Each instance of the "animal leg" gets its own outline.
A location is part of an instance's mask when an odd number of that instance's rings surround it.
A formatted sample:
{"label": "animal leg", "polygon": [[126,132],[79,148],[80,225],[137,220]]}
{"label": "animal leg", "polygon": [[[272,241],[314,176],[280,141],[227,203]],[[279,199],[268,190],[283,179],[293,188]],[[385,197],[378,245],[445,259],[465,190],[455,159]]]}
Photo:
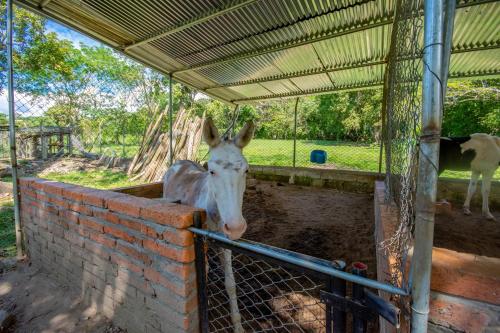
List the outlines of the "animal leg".
{"label": "animal leg", "polygon": [[224,249],[222,258],[224,267],[225,277],[225,287],[228,294],[229,299],[230,303],[231,319],[235,333],[245,333],[241,323],[241,317],[237,303],[236,284],[232,267],[232,263],[231,250]]}
{"label": "animal leg", "polygon": [[487,218],[489,220],[496,220],[494,216],[491,213],[489,209],[489,196],[491,185],[491,181],[493,176],[493,172],[486,172],[488,173],[483,173],[482,185],[481,190],[482,188],[482,212],[483,216]]}
{"label": "animal leg", "polygon": [[470,202],[476,190],[477,184],[478,179],[480,175],[480,173],[476,171],[472,171],[471,177],[468,189],[467,196],[465,202],[463,206],[463,213],[466,215],[471,215],[470,206]]}

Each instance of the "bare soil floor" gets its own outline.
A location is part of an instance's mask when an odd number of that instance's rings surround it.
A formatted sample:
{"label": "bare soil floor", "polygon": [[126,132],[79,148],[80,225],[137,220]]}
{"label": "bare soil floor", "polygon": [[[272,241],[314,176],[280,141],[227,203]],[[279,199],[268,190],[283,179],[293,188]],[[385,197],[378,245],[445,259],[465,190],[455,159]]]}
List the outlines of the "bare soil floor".
{"label": "bare soil floor", "polygon": [[64,333],[68,332],[97,333],[120,333],[124,331],[112,325],[96,308],[85,306],[80,296],[68,287],[57,283],[48,275],[25,263],[18,263],[17,268],[6,273],[0,274],[0,309],[8,311],[14,318],[14,324],[5,332],[28,333]]}
{"label": "bare soil floor", "polygon": [[468,217],[462,213],[462,203],[452,202],[452,209],[451,214],[446,215],[444,214],[436,216],[435,225],[435,229],[434,246],[448,249],[456,251],[491,257],[500,257],[500,210],[491,209],[492,214],[496,217],[497,221],[486,220],[482,216],[480,207],[471,207],[472,215]]}
{"label": "bare soil floor", "polygon": [[243,214],[248,223],[248,229],[244,238],[301,253],[329,260],[342,259],[349,265],[356,261],[360,261],[368,265],[369,276],[373,278],[376,271],[374,229],[373,195],[369,194],[348,193],[330,189],[297,186],[272,182],[257,181],[255,186],[248,186],[244,199]]}

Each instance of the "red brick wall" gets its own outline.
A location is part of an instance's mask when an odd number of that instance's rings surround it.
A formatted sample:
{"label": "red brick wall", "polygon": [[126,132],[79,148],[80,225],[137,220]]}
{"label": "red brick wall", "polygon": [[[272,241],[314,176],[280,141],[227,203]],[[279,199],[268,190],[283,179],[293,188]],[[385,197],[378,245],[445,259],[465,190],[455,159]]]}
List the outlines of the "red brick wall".
{"label": "red brick wall", "polygon": [[98,190],[34,178],[21,178],[19,182],[21,195],[21,215],[29,259],[49,272],[61,282],[71,287],[80,289],[85,300],[90,305],[95,306],[119,326],[131,332],[193,332],[198,330],[196,280],[194,262],[193,234],[185,229],[192,225],[194,208],[108,191]]}

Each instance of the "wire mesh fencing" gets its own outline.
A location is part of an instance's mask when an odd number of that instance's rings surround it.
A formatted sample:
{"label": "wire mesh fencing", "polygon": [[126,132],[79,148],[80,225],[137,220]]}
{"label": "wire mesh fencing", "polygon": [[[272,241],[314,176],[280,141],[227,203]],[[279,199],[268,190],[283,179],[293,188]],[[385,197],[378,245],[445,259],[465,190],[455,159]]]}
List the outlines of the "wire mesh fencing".
{"label": "wire mesh fencing", "polygon": [[[325,306],[320,300],[320,290],[325,289],[325,283],[318,279],[267,261],[257,259],[239,252],[232,251],[232,268],[234,276],[238,306],[241,317],[241,324],[246,332],[326,332]],[[231,301],[226,288],[226,277],[224,263],[224,251],[230,251],[211,245],[208,249],[207,255],[208,269],[206,291],[207,289],[208,306],[209,332],[233,332],[233,327],[231,308]]]}
{"label": "wire mesh fencing", "polygon": [[422,1],[400,0],[397,4],[391,40],[391,46],[387,65],[384,92],[384,136],[386,171],[386,199],[395,201],[399,209],[399,224],[393,236],[380,245],[395,259],[390,272],[393,285],[406,286],[408,276],[406,269],[407,254],[413,238],[415,196],[421,112],[421,96],[419,92],[422,75],[422,49],[421,45],[423,30]]}

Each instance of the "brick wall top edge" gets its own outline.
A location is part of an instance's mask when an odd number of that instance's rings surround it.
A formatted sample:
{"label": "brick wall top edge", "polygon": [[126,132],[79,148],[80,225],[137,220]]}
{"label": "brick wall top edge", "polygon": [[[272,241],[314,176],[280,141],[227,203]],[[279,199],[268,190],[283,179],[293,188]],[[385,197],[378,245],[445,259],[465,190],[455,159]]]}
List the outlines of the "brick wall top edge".
{"label": "brick wall top edge", "polygon": [[19,179],[20,188],[29,187],[49,193],[62,196],[71,200],[78,201],[117,212],[155,222],[159,224],[168,225],[178,228],[186,228],[192,225],[194,212],[199,211],[202,213],[202,221],[206,216],[203,210],[185,205],[161,202],[152,199],[137,197],[128,194],[105,190],[97,189],[39,178],[29,177],[23,177]]}

